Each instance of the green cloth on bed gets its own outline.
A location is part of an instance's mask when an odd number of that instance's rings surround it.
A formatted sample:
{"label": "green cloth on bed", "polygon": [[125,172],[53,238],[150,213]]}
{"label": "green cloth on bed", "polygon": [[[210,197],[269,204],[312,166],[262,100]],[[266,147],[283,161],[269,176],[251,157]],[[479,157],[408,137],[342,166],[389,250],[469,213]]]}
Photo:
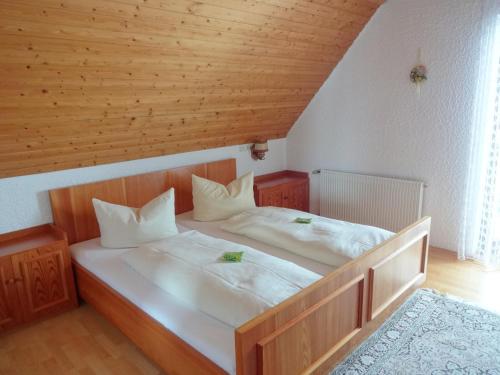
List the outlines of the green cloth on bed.
{"label": "green cloth on bed", "polygon": [[244,252],[226,252],[222,255],[222,259],[227,262],[241,262]]}
{"label": "green cloth on bed", "polygon": [[298,217],[294,220],[295,223],[304,224],[310,224],[312,222],[312,218],[308,218]]}

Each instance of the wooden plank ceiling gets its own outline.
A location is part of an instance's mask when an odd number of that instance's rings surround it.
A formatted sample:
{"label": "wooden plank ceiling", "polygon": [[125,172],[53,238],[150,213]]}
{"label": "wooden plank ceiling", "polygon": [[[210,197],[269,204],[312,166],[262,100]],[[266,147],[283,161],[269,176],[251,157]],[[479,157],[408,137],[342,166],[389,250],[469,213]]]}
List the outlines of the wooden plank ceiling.
{"label": "wooden plank ceiling", "polygon": [[284,137],[297,118],[368,21],[382,1],[378,0],[16,0],[0,0],[0,177],[20,175],[148,157]]}

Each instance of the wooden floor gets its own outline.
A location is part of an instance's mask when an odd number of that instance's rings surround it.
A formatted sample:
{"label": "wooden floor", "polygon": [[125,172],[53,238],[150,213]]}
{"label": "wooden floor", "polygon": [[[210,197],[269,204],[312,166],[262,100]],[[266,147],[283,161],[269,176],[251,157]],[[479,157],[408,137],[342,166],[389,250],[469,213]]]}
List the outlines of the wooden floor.
{"label": "wooden floor", "polygon": [[471,261],[459,261],[456,257],[456,253],[440,249],[431,249],[429,258],[427,282],[422,287],[431,288],[475,302],[483,307],[500,313],[500,300],[499,296],[500,284],[500,271],[488,271],[482,266]]}
{"label": "wooden floor", "polygon": [[[160,372],[128,339],[86,304],[78,309],[34,325],[7,334],[0,338],[0,374],[51,374],[104,374],[159,374]],[[424,286],[459,296],[479,303],[500,312],[500,300],[497,296],[500,285],[500,272],[487,272],[480,266],[471,262],[460,262],[456,260],[456,254],[444,250],[432,249],[429,260],[428,280]]]}
{"label": "wooden floor", "polygon": [[88,305],[83,305],[77,309],[69,312],[8,334],[0,338],[0,374],[4,375],[11,374],[55,375],[64,374],[97,374],[101,375],[114,374],[157,374],[161,373],[122,333],[103,318]]}

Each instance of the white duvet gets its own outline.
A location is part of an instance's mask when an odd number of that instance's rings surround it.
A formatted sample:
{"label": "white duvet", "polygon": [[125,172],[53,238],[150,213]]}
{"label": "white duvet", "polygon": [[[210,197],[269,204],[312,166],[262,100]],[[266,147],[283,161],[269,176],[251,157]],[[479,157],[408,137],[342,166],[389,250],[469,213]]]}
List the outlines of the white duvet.
{"label": "white duvet", "polygon": [[[271,307],[286,299],[322,277],[321,276],[295,264],[269,255],[246,246],[211,237],[195,231],[189,231],[139,247],[124,254],[122,258],[128,265],[159,287],[193,307],[233,327],[237,327]],[[242,263],[229,263],[221,260],[223,252],[244,251]]]}
{"label": "white duvet", "polygon": [[[221,228],[232,233],[243,235],[270,245],[276,246],[305,257],[333,266],[340,266],[352,259],[357,257],[395,234],[380,228],[331,219],[291,209],[274,207],[258,207],[234,216],[223,223]],[[297,217],[313,219],[311,224],[301,224],[293,222]]]}

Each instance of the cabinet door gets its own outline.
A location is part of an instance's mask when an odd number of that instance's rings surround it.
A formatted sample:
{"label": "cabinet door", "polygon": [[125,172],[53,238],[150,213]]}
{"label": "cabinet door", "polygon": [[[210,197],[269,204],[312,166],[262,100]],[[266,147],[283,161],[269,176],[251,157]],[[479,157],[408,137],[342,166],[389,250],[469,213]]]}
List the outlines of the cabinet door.
{"label": "cabinet door", "polygon": [[283,207],[284,203],[284,192],[281,188],[277,188],[275,189],[268,189],[262,190],[261,195],[261,200],[259,206],[268,206]]}
{"label": "cabinet door", "polygon": [[285,207],[299,210],[307,212],[309,211],[309,187],[307,182],[303,183],[288,185],[285,202]]}
{"label": "cabinet door", "polygon": [[16,281],[10,257],[0,258],[0,331],[11,327],[21,322],[22,320],[22,315],[16,285]]}
{"label": "cabinet door", "polygon": [[23,281],[18,283],[19,293],[25,297],[22,298],[23,308],[27,320],[32,320],[49,313],[65,309],[76,304],[75,294],[73,286],[70,262],[64,245],[56,244],[18,254],[12,256],[12,260],[15,272],[17,277]]}

